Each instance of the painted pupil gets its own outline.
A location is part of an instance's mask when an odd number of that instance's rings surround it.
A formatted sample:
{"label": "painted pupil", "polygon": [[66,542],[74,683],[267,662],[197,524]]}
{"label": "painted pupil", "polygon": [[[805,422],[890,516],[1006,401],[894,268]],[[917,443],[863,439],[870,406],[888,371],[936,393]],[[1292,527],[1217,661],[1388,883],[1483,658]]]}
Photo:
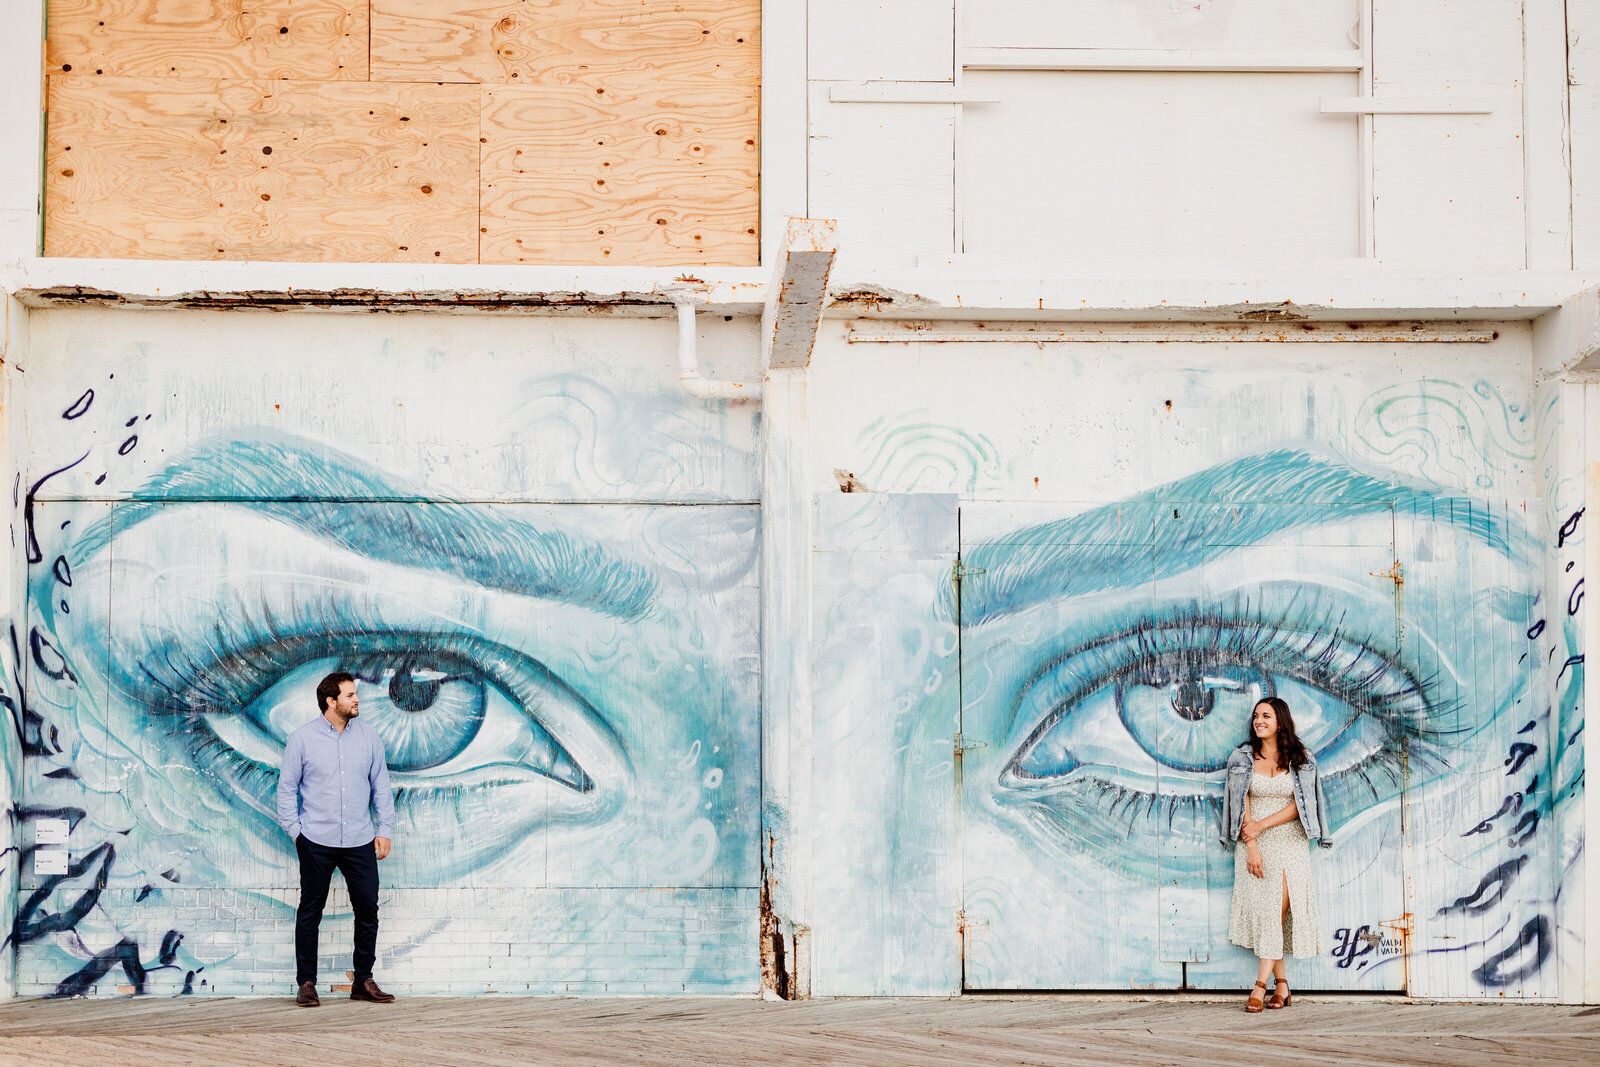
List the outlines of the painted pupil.
{"label": "painted pupil", "polygon": [[1174,710],[1181,718],[1191,721],[1198,721],[1209,715],[1215,705],[1215,690],[1207,687],[1200,679],[1191,677],[1175,684],[1172,688],[1171,703]]}
{"label": "painted pupil", "polygon": [[414,713],[425,711],[435,703],[444,679],[418,679],[410,667],[395,670],[389,686],[390,699],[401,710]]}

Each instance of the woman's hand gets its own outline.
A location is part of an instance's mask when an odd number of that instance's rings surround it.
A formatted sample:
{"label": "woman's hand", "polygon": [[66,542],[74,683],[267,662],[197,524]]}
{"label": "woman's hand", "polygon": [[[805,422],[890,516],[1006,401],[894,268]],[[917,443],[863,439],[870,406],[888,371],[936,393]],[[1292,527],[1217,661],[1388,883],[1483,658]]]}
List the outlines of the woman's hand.
{"label": "woman's hand", "polygon": [[1261,828],[1259,823],[1250,820],[1246,820],[1242,823],[1240,835],[1247,842],[1254,842],[1259,835]]}
{"label": "woman's hand", "polygon": [[1250,874],[1258,878],[1264,878],[1264,863],[1258,848],[1252,840],[1248,846],[1247,859],[1247,869]]}

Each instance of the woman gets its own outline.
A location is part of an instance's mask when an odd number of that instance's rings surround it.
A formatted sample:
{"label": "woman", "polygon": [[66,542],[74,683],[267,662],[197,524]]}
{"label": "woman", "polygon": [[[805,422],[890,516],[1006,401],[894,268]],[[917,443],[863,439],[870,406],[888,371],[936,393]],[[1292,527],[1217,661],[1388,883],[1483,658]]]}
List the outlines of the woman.
{"label": "woman", "polygon": [[[1229,940],[1256,953],[1260,960],[1258,978],[1244,1009],[1252,1013],[1289,1006],[1292,999],[1283,960],[1290,951],[1299,959],[1320,954],[1320,924],[1311,880],[1308,840],[1330,847],[1326,818],[1326,804],[1314,760],[1297,737],[1287,702],[1270,696],[1254,706],[1249,740],[1233,752],[1227,764],[1225,819],[1237,859]],[[1275,979],[1273,996],[1265,999],[1269,974]]]}

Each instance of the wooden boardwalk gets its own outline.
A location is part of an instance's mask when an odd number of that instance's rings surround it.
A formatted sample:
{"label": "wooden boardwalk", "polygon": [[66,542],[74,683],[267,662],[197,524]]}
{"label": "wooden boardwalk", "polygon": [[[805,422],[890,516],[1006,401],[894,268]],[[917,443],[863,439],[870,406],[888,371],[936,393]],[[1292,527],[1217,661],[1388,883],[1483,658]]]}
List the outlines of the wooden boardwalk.
{"label": "wooden boardwalk", "polygon": [[0,1005],[0,1065],[190,1065],[246,1063],[268,1067],[322,1063],[485,1065],[634,1065],[833,1064],[846,1065],[1107,1064],[1202,1067],[1219,1064],[1461,1064],[1510,1065],[1600,1064],[1600,1008],[1495,1004],[1455,1005],[1367,999],[1313,998],[1282,1011],[1245,1015],[1240,1002],[1173,996],[1144,999],[1040,995],[916,1000],[847,1000],[776,1003],[730,999],[655,999],[413,998],[382,1006],[329,997],[319,1009],[297,1009],[289,999],[198,998],[16,1001]]}

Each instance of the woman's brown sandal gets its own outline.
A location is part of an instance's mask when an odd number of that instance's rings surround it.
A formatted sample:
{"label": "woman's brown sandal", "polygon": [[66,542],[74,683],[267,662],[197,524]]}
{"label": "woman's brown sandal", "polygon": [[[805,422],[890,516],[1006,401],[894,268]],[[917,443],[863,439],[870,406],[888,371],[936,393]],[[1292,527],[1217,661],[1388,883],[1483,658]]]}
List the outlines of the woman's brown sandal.
{"label": "woman's brown sandal", "polygon": [[1288,983],[1286,979],[1279,979],[1274,982],[1275,988],[1272,998],[1266,1003],[1266,1007],[1272,1009],[1280,1009],[1292,1005],[1292,991],[1288,991]]}
{"label": "woman's brown sandal", "polygon": [[1264,1009],[1264,999],[1266,991],[1266,982],[1258,981],[1254,986],[1244,1010],[1248,1013],[1261,1013]]}

